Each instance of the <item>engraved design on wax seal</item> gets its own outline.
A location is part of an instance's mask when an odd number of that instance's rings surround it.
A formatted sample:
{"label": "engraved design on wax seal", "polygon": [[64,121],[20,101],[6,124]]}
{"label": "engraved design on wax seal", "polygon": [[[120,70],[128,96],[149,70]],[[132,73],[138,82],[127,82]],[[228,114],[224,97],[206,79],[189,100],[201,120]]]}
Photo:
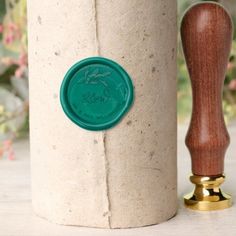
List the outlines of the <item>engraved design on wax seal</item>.
{"label": "engraved design on wax seal", "polygon": [[104,130],[112,127],[118,123],[131,107],[133,100],[133,87],[131,79],[125,70],[115,62],[105,58],[95,57],[83,60],[76,64],[69,70],[64,79],[61,88],[61,102],[63,109],[68,117],[75,123],[81,127],[90,130]]}

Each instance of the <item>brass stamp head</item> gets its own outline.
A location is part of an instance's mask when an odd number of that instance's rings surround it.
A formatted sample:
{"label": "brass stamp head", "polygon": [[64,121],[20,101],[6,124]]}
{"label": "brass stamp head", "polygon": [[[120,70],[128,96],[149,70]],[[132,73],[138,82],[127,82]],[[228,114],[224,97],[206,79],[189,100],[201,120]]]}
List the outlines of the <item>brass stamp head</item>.
{"label": "brass stamp head", "polygon": [[191,209],[195,210],[204,211],[219,210],[227,208],[229,208],[232,204],[231,196],[225,193],[220,189],[220,185],[224,182],[225,177],[224,175],[214,176],[202,176],[192,175],[191,177],[190,175],[190,180],[194,185],[195,183],[195,187],[194,191],[184,196],[184,201],[186,206]]}

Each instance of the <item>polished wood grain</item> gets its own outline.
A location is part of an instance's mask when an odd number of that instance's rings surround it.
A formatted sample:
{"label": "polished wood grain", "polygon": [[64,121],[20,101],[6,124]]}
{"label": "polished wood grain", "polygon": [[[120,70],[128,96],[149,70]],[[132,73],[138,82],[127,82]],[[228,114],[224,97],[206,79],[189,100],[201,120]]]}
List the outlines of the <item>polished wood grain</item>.
{"label": "polished wood grain", "polygon": [[232,22],[230,17],[223,7],[217,4],[208,2],[195,5],[187,11],[182,21],[181,28],[181,35],[185,57],[192,84],[193,104],[192,116],[189,129],[186,138],[186,144],[190,151],[192,160],[192,171],[194,175],[211,176],[222,174],[224,170],[224,158],[226,150],[229,144],[229,136],[225,124],[222,109],[222,91],[232,40]]}

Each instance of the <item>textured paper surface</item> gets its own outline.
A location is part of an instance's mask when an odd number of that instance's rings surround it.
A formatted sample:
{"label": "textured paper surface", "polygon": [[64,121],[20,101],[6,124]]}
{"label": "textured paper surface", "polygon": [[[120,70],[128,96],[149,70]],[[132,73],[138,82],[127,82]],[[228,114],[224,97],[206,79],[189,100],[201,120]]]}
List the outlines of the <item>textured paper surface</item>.
{"label": "textured paper surface", "polygon": [[[32,190],[33,206],[36,214],[49,220],[60,224],[109,228],[118,228],[135,227],[159,223],[168,219],[175,214],[177,205],[176,186],[176,1],[147,0],[59,0],[42,1],[32,0],[28,2],[30,84],[30,117],[32,176]],[[125,68],[132,78],[135,88],[135,102],[130,111],[116,127],[104,132],[93,132],[82,129],[70,121],[63,112],[59,100],[59,91],[62,80],[69,67],[79,60],[92,56],[104,56],[116,61]]]}

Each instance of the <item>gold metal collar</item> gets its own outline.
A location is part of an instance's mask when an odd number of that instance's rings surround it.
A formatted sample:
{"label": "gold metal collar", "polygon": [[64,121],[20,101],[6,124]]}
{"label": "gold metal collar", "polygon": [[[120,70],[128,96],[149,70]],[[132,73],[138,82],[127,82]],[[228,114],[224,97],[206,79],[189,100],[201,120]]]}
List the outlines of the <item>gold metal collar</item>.
{"label": "gold metal collar", "polygon": [[220,189],[220,185],[224,182],[225,178],[225,176],[224,175],[214,176],[202,176],[192,175],[191,177],[190,175],[190,180],[194,185],[195,183],[195,187],[194,191],[184,196],[184,201],[186,206],[191,209],[195,210],[204,211],[219,210],[227,208],[229,208],[232,204],[231,196],[225,193]]}

